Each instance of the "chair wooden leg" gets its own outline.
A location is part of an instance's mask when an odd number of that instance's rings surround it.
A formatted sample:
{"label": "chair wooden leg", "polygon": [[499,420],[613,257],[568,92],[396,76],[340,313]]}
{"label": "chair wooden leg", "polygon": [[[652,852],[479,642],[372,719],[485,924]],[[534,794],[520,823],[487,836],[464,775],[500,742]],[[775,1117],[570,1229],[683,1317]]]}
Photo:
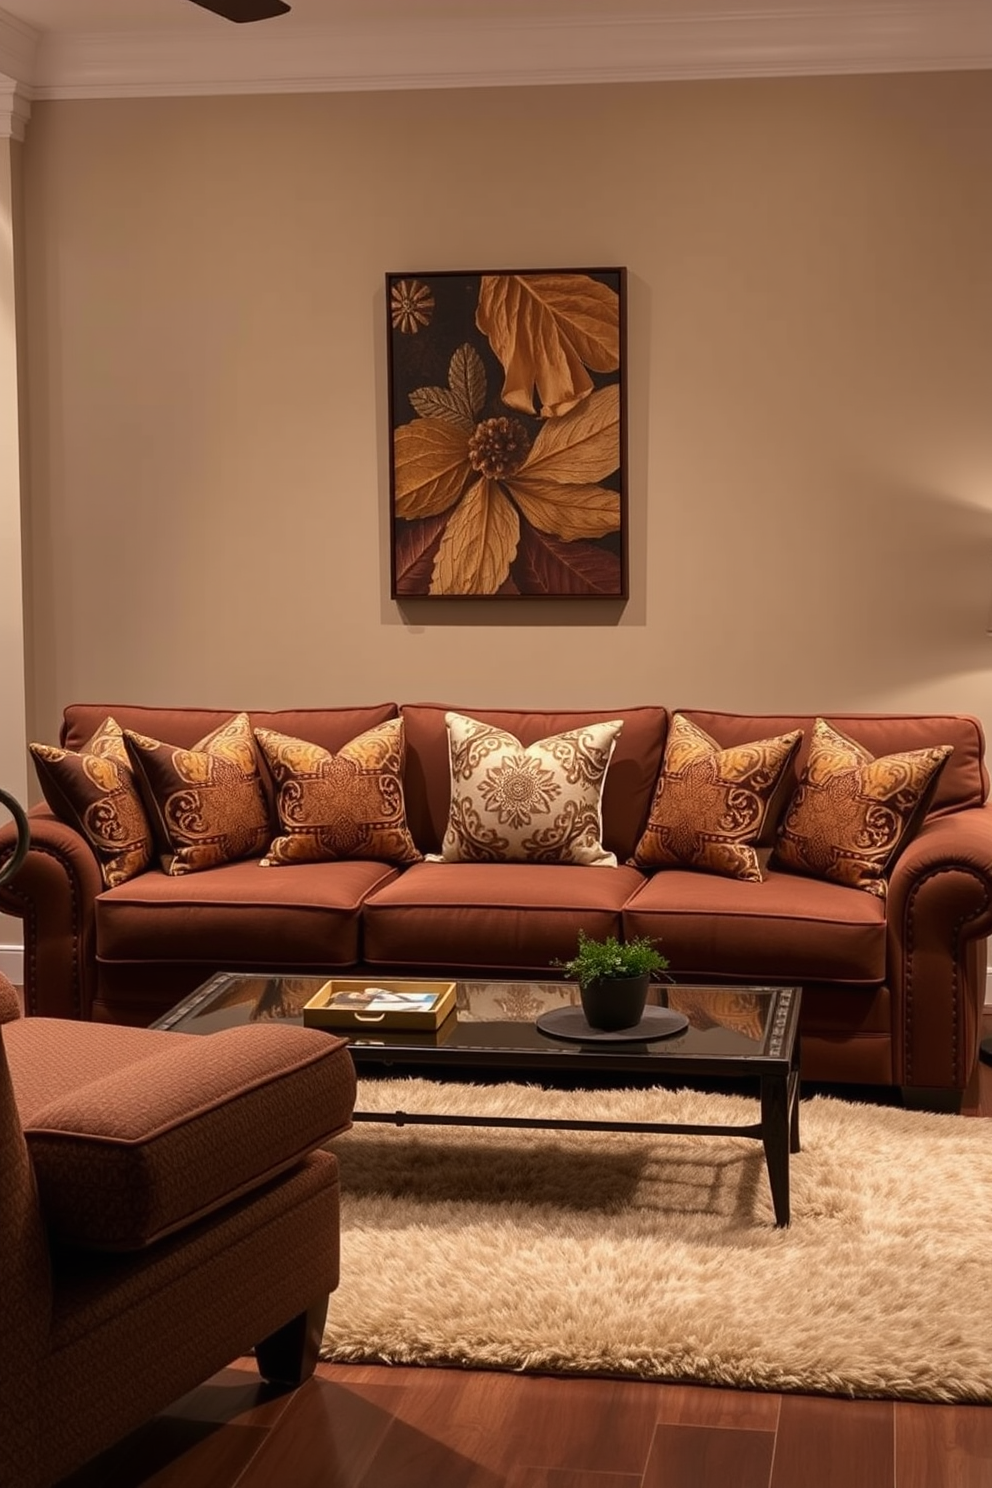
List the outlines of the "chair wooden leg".
{"label": "chair wooden leg", "polygon": [[317,1361],[330,1297],[325,1296],[255,1346],[256,1363],[261,1377],[269,1383],[296,1387],[312,1375]]}

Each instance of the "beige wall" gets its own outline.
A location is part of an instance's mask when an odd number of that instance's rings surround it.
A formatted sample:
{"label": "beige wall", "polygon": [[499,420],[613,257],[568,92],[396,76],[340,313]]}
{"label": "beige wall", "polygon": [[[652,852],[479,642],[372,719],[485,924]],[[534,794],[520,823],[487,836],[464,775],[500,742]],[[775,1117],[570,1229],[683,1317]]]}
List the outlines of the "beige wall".
{"label": "beige wall", "polygon": [[[971,711],[992,719],[992,349],[992,74],[244,98],[36,103],[25,144],[31,505],[28,538],[31,731],[52,737],[64,702],[81,699],[271,706],[420,698],[462,703],[616,705],[647,701],[738,709]],[[393,604],[388,597],[384,272],[400,270],[627,265],[631,594],[629,602]]]}

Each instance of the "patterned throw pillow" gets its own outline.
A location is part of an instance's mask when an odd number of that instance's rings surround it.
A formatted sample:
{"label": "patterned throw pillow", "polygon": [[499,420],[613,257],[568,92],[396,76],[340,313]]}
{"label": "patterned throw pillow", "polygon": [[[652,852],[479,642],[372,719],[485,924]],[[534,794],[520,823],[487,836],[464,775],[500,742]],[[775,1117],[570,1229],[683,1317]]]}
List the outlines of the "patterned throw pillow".
{"label": "patterned throw pillow", "polygon": [[83,833],[98,858],[105,887],[112,888],[143,872],[152,860],[153,838],[130,765],[121,728],[109,715],[79,752],[37,743],[29,745],[43,794],[54,814]]}
{"label": "patterned throw pillow", "polygon": [[191,750],[171,745],[125,729],[125,744],[154,826],[161,865],[168,874],[179,875],[219,866],[227,862],[262,853],[269,838],[270,825],[247,713],[237,714],[198,742]]}
{"label": "patterned throw pillow", "polygon": [[273,840],[261,864],[267,866],[345,859],[372,859],[404,865],[422,859],[407,828],[402,780],[404,742],[403,721],[398,718],[387,721],[352,740],[336,753],[272,730],[256,729],[255,734],[276,786],[278,815],[282,834]]}
{"label": "patterned throw pillow", "polygon": [[882,898],[886,893],[886,874],[923,819],[943,765],[953,751],[953,746],[938,746],[874,758],[864,747],[842,734],[821,718],[816,719],[805,769],[782,824],[774,854],[774,863],[807,875],[866,890]]}
{"label": "patterned throw pillow", "polygon": [[777,737],[721,748],[708,734],[679,712],[672,718],[663,763],[647,826],[629,863],[642,868],[688,867],[753,882],[763,881],[762,860],[771,851],[758,851],[767,833],[774,831],[781,788],[788,785],[787,766],[801,743],[801,729]]}
{"label": "patterned throw pillow", "polygon": [[616,867],[616,856],[603,848],[601,800],[607,769],[623,722],[619,720],[590,724],[540,740],[526,748],[510,733],[455,712],[444,715],[448,731],[451,783],[449,820],[440,855],[432,855],[432,861],[461,862],[506,861]]}

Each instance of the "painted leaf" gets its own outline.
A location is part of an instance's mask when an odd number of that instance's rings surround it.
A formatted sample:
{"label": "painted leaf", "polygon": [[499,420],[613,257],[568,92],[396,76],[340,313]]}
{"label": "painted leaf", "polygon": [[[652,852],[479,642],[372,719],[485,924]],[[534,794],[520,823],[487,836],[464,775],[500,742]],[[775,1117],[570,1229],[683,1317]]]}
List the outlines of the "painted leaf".
{"label": "painted leaf", "polygon": [[438,387],[423,387],[409,393],[409,401],[417,413],[423,418],[440,418],[453,424],[469,434],[474,427],[474,421],[465,415],[458,402],[450,390]]}
{"label": "painted leaf", "polygon": [[393,436],[394,443],[395,515],[403,519],[431,516],[445,510],[457,501],[470,474],[470,467],[467,456],[467,442],[464,432],[443,420],[431,418],[415,420],[396,429]]}
{"label": "painted leaf", "polygon": [[543,594],[573,596],[622,596],[620,561],[616,554],[584,543],[563,543],[525,526],[522,532],[516,571],[522,594]]}
{"label": "painted leaf", "polygon": [[587,275],[565,274],[483,275],[475,321],[504,368],[503,402],[522,412],[534,414],[536,388],[542,418],[560,417],[589,395],[593,387],[587,368],[600,372],[614,372],[619,366],[619,298],[614,290]]}
{"label": "painted leaf", "polygon": [[454,397],[467,418],[474,424],[486,401],[487,387],[485,368],[480,355],[470,343],[465,343],[454,352],[449,365],[449,386]]}
{"label": "painted leaf", "polygon": [[581,486],[562,486],[553,482],[519,476],[512,479],[511,488],[515,501],[528,522],[543,532],[553,534],[565,541],[599,538],[620,529],[620,493],[597,485]]}
{"label": "painted leaf", "polygon": [[445,512],[421,521],[397,523],[394,539],[396,591],[398,595],[425,596],[429,593],[435,555],[442,531],[448,518]]}
{"label": "painted leaf", "polygon": [[447,522],[434,565],[431,593],[441,595],[490,595],[496,593],[507,578],[519,541],[520,526],[517,511],[496,483],[482,477],[470,487]]}
{"label": "painted leaf", "polygon": [[455,351],[449,365],[449,388],[430,386],[416,389],[409,394],[409,401],[419,415],[424,418],[439,418],[450,422],[470,434],[474,428],[478,414],[484,405],[487,391],[484,365],[478,352],[468,342]]}
{"label": "painted leaf", "polygon": [[596,391],[571,413],[542,425],[520,473],[521,477],[555,481],[559,484],[582,484],[598,482],[616,471],[620,463],[619,413],[619,389],[613,385]]}

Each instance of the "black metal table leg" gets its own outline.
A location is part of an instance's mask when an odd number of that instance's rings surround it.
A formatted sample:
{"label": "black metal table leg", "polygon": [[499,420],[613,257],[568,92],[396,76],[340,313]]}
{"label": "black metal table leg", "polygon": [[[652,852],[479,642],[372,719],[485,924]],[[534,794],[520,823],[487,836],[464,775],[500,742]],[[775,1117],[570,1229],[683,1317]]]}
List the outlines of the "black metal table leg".
{"label": "black metal table leg", "polygon": [[761,1081],[761,1130],[776,1222],[779,1227],[789,1226],[790,1222],[789,1156],[793,1137],[798,1141],[798,1125],[793,1130],[793,1121],[798,1103],[797,1099],[790,1101],[790,1088],[793,1084],[793,1072],[783,1077],[763,1077]]}

